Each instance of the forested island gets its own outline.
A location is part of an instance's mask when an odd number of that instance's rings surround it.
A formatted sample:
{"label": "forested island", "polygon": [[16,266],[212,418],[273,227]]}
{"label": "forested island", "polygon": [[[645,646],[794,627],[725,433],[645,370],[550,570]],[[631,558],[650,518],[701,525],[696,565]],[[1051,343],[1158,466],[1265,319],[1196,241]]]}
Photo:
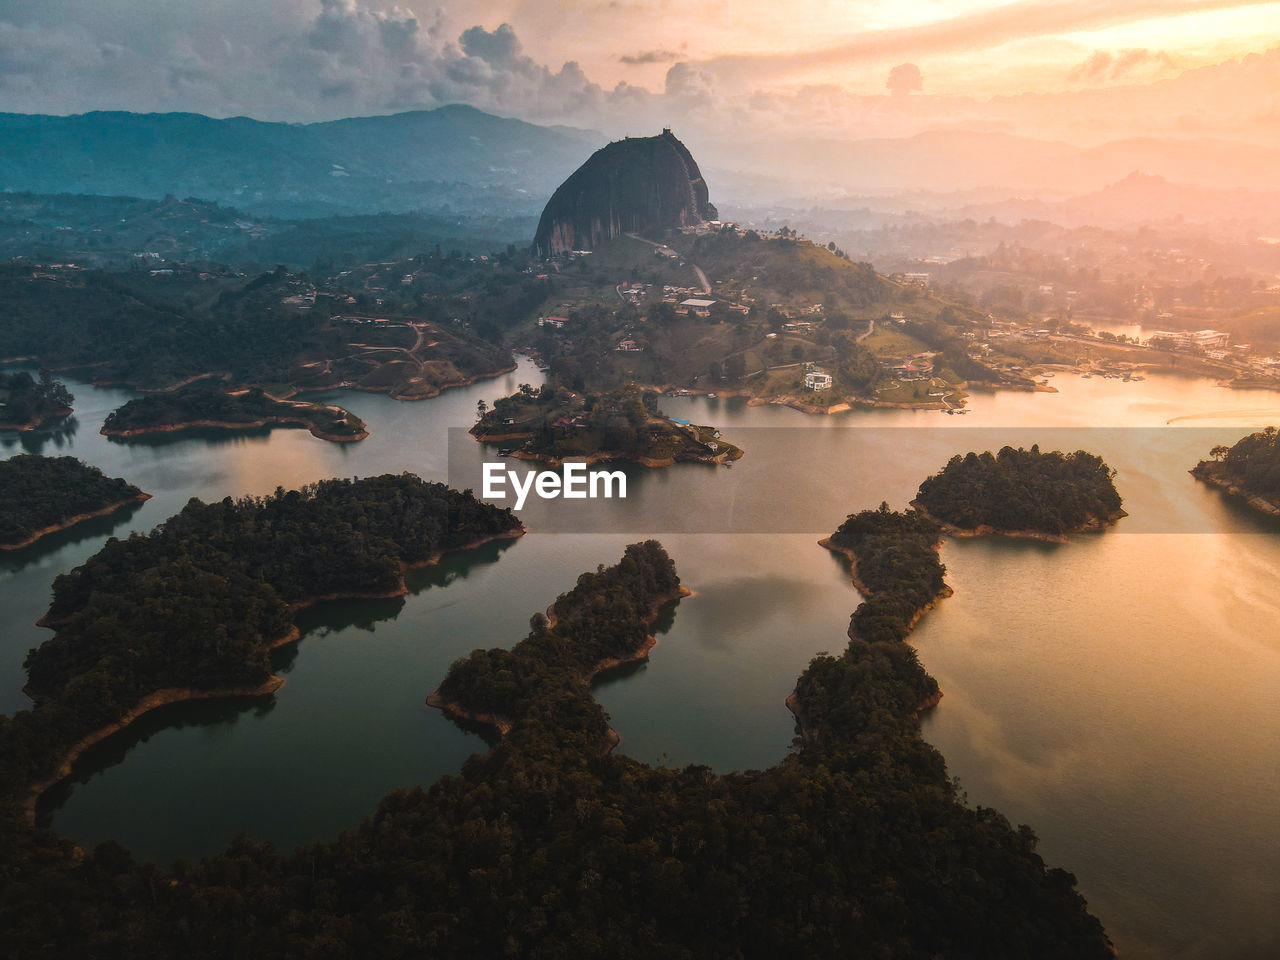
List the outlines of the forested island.
{"label": "forested island", "polygon": [[41,369],[38,379],[25,371],[5,373],[0,371],[0,430],[16,430],[23,431],[36,429],[48,420],[71,414],[74,397],[63,383],[53,378],[49,371]]}
{"label": "forested island", "polygon": [[129,504],[148,500],[150,496],[122,479],[107,477],[98,469],[70,456],[56,457],[21,454],[0,461],[0,550],[14,550],[30,545],[43,537],[91,518],[110,514]]}
{"label": "forested island", "polygon": [[946,533],[954,536],[1007,535],[1061,542],[1068,533],[1101,529],[1125,516],[1114,482],[1115,473],[1100,457],[1081,450],[1074,453],[1041,452],[1035,444],[1029,449],[1004,447],[995,455],[988,452],[954,456],[939,473],[924,480],[912,505],[940,523]]}
{"label": "forested island", "polygon": [[523,528],[510,512],[406,473],[359,480],[327,480],[293,491],[278,490],[269,497],[203,503],[195,499],[149,534],[110,540],[84,564],[54,579],[52,604],[41,622],[57,633],[26,656],[27,690],[38,706],[4,721],[0,729],[0,781],[14,785],[29,812],[38,794],[66,773],[72,759],[85,748],[154,706],[196,697],[267,694],[281,683],[271,672],[269,651],[298,637],[292,616],[298,608],[324,598],[404,595],[403,569],[431,563],[443,552],[520,534]]}
{"label": "forested island", "polygon": [[1229,495],[1240,499],[1257,512],[1274,517],[1280,517],[1280,444],[1276,427],[1270,426],[1264,430],[1247,435],[1229,447],[1223,445],[1215,446],[1210,452],[1211,460],[1200,461],[1191,472],[1197,479],[1221,489]]}
{"label": "forested island", "polygon": [[[553,620],[535,614],[529,637],[509,652],[479,651],[452,667],[444,688],[509,714],[510,728],[500,744],[429,787],[392,791],[367,821],[334,840],[287,853],[243,837],[219,856],[165,870],[136,862],[114,842],[72,859],[68,842],[7,816],[0,911],[11,947],[21,953],[106,951],[217,957],[237,954],[249,943],[261,955],[320,953],[331,956],[470,958],[480,956],[747,958],[871,955],[911,958],[1109,958],[1111,946],[1064,871],[1045,867],[1027,827],[1014,828],[994,810],[966,808],[937,751],[923,741],[913,714],[932,683],[903,642],[852,640],[845,657],[817,657],[797,688],[798,709],[808,720],[795,752],[767,770],[720,775],[701,765],[669,770],[613,753],[608,718],[582,679],[593,663],[643,646],[653,606],[679,584],[673,565],[658,543],[630,546],[618,566],[587,574],[552,606]],[[29,729],[21,714],[0,729],[5,765],[42,753],[13,729]],[[899,520],[871,521],[886,538]],[[188,521],[203,520],[220,505],[201,506]],[[283,511],[290,493],[266,504]],[[125,657],[116,669],[146,666]],[[213,526],[208,542],[226,543]]]}
{"label": "forested island", "polygon": [[245,429],[269,426],[306,426],[315,437],[334,442],[353,442],[368,437],[364,422],[353,414],[337,406],[306,402],[277,400],[256,387],[237,392],[228,392],[219,380],[200,380],[176,390],[147,394],[129,401],[109,414],[100,430],[104,436],[126,438],[177,431],[197,427],[220,429]]}
{"label": "forested island", "polygon": [[657,468],[681,462],[727,463],[742,458],[743,451],[722,438],[717,428],[670,419],[659,412],[657,394],[633,388],[597,395],[583,395],[558,384],[554,376],[539,389],[523,384],[517,393],[497,400],[492,410],[480,409],[480,418],[470,433],[482,442],[505,444],[507,453],[518,458],[558,463],[570,457],[595,462],[626,460]]}

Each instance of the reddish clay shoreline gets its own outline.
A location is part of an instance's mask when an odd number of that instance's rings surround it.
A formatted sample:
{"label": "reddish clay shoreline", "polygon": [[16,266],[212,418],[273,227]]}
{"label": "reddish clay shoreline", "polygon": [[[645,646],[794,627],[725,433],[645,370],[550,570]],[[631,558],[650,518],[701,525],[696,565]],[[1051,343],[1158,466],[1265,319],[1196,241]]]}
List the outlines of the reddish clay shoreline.
{"label": "reddish clay shoreline", "polygon": [[[985,536],[999,536],[1037,540],[1042,542],[1059,543],[1069,543],[1067,534],[1054,534],[1033,530],[1014,530],[999,528],[984,524],[974,528],[962,528],[933,516],[918,500],[912,500],[909,506],[938,525],[945,535],[957,538],[975,538]],[[1066,532],[1070,533],[1099,532],[1128,516],[1127,512],[1121,509],[1105,519],[1092,517],[1082,525]]]}
{"label": "reddish clay shoreline", "polygon": [[[203,690],[194,688],[164,688],[147,695],[120,719],[88,734],[70,747],[60,760],[54,773],[30,785],[24,798],[23,808],[29,822],[34,824],[38,799],[50,788],[71,774],[75,762],[87,749],[125,728],[145,714],[160,707],[189,700],[259,697],[273,694],[286,683],[283,677],[274,674],[260,685]],[[400,584],[391,591],[362,591],[342,592],[311,597],[293,604],[290,609],[296,612],[320,602],[342,599],[378,599],[399,597],[410,593],[402,575],[409,570],[428,567],[438,563],[445,554],[474,549],[493,541],[518,538],[528,532],[521,526],[511,530],[486,536],[459,546],[435,552],[429,558],[410,564],[401,564]],[[282,636],[270,642],[266,649],[271,650],[299,641],[303,635],[295,624]],[[48,626],[45,618],[41,618],[37,625]]]}
{"label": "reddish clay shoreline", "polygon": [[[823,538],[817,542],[822,547],[846,557],[851,561],[851,580],[856,589],[865,597],[869,598],[875,594],[857,576],[857,556],[853,550],[833,543],[830,538]],[[907,626],[908,635],[928,611],[937,606],[940,601],[953,595],[955,591],[948,585],[944,584],[942,589],[928,602],[916,610]],[[793,715],[799,725],[802,737],[809,734],[809,726],[793,690],[784,700],[784,704]],[[918,719],[921,713],[938,705],[943,695],[941,689],[918,704],[912,712],[912,717]],[[942,545],[940,540],[933,548],[938,549]]]}
{"label": "reddish clay shoreline", "polygon": [[62,407],[52,412],[43,414],[38,417],[20,424],[12,421],[0,421],[0,430],[9,431],[25,432],[37,429],[46,423],[70,415],[75,411],[70,407]]}
{"label": "reddish clay shoreline", "polygon": [[0,544],[0,550],[7,551],[18,550],[33,544],[45,536],[70,528],[83,521],[109,515],[132,503],[140,503],[151,499],[152,495],[141,492],[138,495],[115,502],[97,510],[75,515],[55,524],[37,529],[27,538],[17,543]]}
{"label": "reddish clay shoreline", "polygon": [[171,433],[196,428],[204,428],[234,430],[250,430],[273,425],[306,427],[313,436],[326,441],[341,443],[359,441],[369,436],[368,430],[362,430],[357,434],[341,435],[328,433],[313,425],[303,417],[274,416],[248,421],[223,421],[203,419],[177,423],[125,429],[109,429],[104,426],[99,432],[105,436],[124,439],[154,434]]}
{"label": "reddish clay shoreline", "polygon": [[[511,719],[500,715],[467,711],[459,702],[444,699],[438,688],[426,697],[426,705],[440,710],[455,719],[491,728],[501,737],[505,737],[514,725]],[[581,673],[581,680],[589,686],[596,678],[621,667],[648,660],[649,653],[658,643],[656,636],[649,635],[636,651],[624,657],[603,659]],[[654,623],[667,603],[695,595],[688,588],[681,586],[675,590],[655,600],[652,609],[642,622],[649,624]],[[610,752],[622,739],[614,730],[609,729]],[[548,627],[555,627],[556,619],[550,606],[547,611]]]}

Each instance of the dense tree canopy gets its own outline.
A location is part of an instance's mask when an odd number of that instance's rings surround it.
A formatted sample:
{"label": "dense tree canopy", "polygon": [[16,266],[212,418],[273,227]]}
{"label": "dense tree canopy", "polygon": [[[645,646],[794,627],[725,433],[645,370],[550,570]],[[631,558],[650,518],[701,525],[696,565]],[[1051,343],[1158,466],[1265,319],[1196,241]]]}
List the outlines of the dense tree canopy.
{"label": "dense tree canopy", "polygon": [[[19,954],[242,956],[248,944],[256,955],[348,957],[774,958],[779,956],[933,958],[1105,958],[1111,955],[1099,923],[1087,913],[1068,873],[1045,868],[1028,828],[1014,828],[996,812],[965,807],[937,752],[922,741],[912,712],[930,681],[905,643],[854,640],[844,657],[818,656],[796,688],[796,711],[806,722],[795,753],[768,770],[719,776],[701,765],[669,770],[609,752],[607,718],[581,677],[596,656],[626,650],[644,633],[652,602],[678,583],[672,564],[658,543],[630,546],[618,566],[586,575],[553,605],[554,625],[536,615],[530,635],[490,677],[491,650],[465,660],[500,687],[503,669],[535,671],[519,679],[511,732],[490,751],[429,788],[391,792],[367,821],[333,841],[282,854],[269,845],[238,839],[223,855],[163,872],[107,842],[76,862],[53,837],[6,820],[0,917]],[[476,680],[456,664],[450,674],[460,696],[477,693]],[[874,523],[884,536],[895,519]]]}
{"label": "dense tree canopy", "polygon": [[1064,454],[1057,451],[1042,453],[1036,445],[1029,450],[1005,446],[994,456],[989,452],[953,456],[941,472],[923,481],[915,501],[939,520],[967,530],[988,526],[998,530],[1035,532],[1055,536],[1107,522],[1121,513],[1121,499],[1114,486],[1114,471],[1098,456],[1082,451]]}
{"label": "dense tree canopy", "polygon": [[1275,427],[1269,427],[1265,430],[1249,434],[1221,453],[1223,467],[1228,476],[1246,490],[1270,500],[1280,500],[1280,441]]}
{"label": "dense tree canopy", "polygon": [[27,372],[0,373],[0,430],[8,427],[19,428],[37,425],[47,419],[69,413],[75,399],[64,384],[53,378],[48,370],[40,370],[38,379]]}
{"label": "dense tree canopy", "polygon": [[210,421],[222,424],[245,424],[263,421],[281,420],[308,425],[319,434],[342,438],[358,436],[364,429],[364,422],[347,411],[325,405],[278,401],[269,396],[260,388],[254,387],[241,393],[229,394],[220,381],[201,380],[175,391],[148,394],[131,400],[110,413],[104,422],[103,432],[108,435],[150,430],[200,421]]}
{"label": "dense tree canopy", "polygon": [[72,457],[50,457],[22,454],[0,461],[0,544],[15,544],[26,540],[41,529],[58,526],[75,517],[92,513],[139,497],[142,492],[122,479],[106,477],[100,470]]}

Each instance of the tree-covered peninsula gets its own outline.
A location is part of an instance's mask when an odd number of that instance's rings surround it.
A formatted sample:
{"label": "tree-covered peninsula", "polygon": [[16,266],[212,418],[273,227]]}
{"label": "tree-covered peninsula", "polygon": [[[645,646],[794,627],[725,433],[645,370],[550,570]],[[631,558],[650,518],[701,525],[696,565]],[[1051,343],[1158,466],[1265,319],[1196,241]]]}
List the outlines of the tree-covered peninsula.
{"label": "tree-covered peninsula", "polygon": [[942,471],[924,480],[912,505],[940,523],[946,533],[957,536],[996,534],[1062,541],[1067,533],[1100,529],[1125,515],[1114,482],[1115,473],[1100,457],[1081,450],[1074,453],[1042,452],[1034,445],[1029,449],[1003,447],[997,454],[972,452],[951,458]]}
{"label": "tree-covered peninsula", "polygon": [[[773,958],[777,956],[934,958],[1109,958],[1108,940],[1063,871],[1044,866],[1029,828],[1014,828],[995,811],[965,806],[937,751],[922,740],[913,712],[930,680],[901,641],[850,641],[849,667],[833,677],[828,656],[816,659],[795,694],[807,723],[793,753],[768,770],[720,775],[701,765],[669,770],[614,753],[608,718],[582,678],[601,656],[625,655],[646,634],[653,606],[679,584],[670,560],[658,544],[630,546],[619,565],[584,575],[504,658],[482,650],[451,668],[444,689],[509,713],[502,741],[428,789],[394,790],[367,821],[334,840],[286,853],[242,837],[222,855],[165,869],[135,862],[113,842],[73,859],[67,843],[10,815],[3,824],[0,919],[16,952],[227,957],[244,954],[349,957]],[[8,732],[3,757],[12,764],[14,735]]]}
{"label": "tree-covered peninsula", "polygon": [[0,550],[11,550],[30,545],[42,537],[94,517],[107,515],[129,504],[146,500],[150,496],[122,479],[107,477],[100,470],[72,457],[51,457],[21,454],[0,462]]}
{"label": "tree-covered peninsula", "polygon": [[40,370],[38,379],[25,371],[5,373],[0,372],[0,430],[28,430],[35,429],[50,419],[71,414],[74,397],[63,383],[57,380],[46,370]]}
{"label": "tree-covered peninsula", "polygon": [[178,431],[196,427],[235,430],[272,426],[306,426],[315,437],[335,442],[356,442],[367,436],[364,421],[338,406],[273,398],[257,387],[229,394],[220,381],[200,380],[177,390],[147,394],[129,401],[109,414],[100,430],[104,436],[126,438]]}
{"label": "tree-covered peninsula", "polygon": [[1253,509],[1268,516],[1280,517],[1280,441],[1275,426],[1269,426],[1264,430],[1246,435],[1229,447],[1222,445],[1216,446],[1209,452],[1212,459],[1199,462],[1191,472],[1197,479],[1221,489],[1230,495],[1240,499]]}
{"label": "tree-covered peninsula", "polygon": [[318,599],[342,596],[392,596],[406,593],[402,570],[431,562],[443,552],[523,532],[512,513],[406,473],[359,480],[328,480],[293,491],[278,490],[269,497],[203,503],[196,499],[149,534],[110,540],[83,565],[54,579],[52,604],[41,622],[57,632],[26,657],[27,689],[38,705],[0,724],[0,781],[20,786],[28,809],[41,789],[65,773],[68,761],[90,743],[156,705],[201,696],[271,692],[280,682],[272,676],[269,652],[275,646],[296,638],[293,611]]}

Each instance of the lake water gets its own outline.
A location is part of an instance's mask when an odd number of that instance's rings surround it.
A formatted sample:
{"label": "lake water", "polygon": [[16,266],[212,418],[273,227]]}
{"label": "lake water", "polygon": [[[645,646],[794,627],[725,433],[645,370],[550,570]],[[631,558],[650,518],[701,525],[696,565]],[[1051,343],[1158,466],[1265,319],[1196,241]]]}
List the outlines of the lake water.
{"label": "lake water", "polygon": [[[43,807],[55,828],[85,845],[113,837],[140,856],[160,860],[214,853],[240,830],[284,847],[331,837],[360,820],[390,788],[431,783],[485,744],[422,704],[455,659],[477,647],[511,645],[527,632],[528,619],[594,565],[612,563],[627,542],[657,534],[695,595],[668,609],[650,663],[596,688],[628,753],[648,763],[707,763],[721,771],[768,766],[786,754],[795,730],[782,701],[813,654],[843,649],[849,615],[859,601],[843,562],[814,544],[851,511],[879,504],[904,507],[920,481],[956,452],[1017,444],[1092,449],[1114,464],[1130,516],[1112,531],[1056,545],[1004,540],[950,541],[941,553],[956,594],[925,618],[911,639],[946,694],[923,726],[975,802],[1035,828],[1046,860],[1070,870],[1125,957],[1274,957],[1280,949],[1280,817],[1273,812],[1280,782],[1280,642],[1277,631],[1280,534],[1185,473],[1210,446],[1280,419],[1280,393],[1223,390],[1203,381],[1157,375],[1136,383],[1058,375],[1055,393],[976,393],[965,417],[913,411],[865,411],[823,418],[737,400],[663,399],[668,414],[719,425],[748,455],[731,469],[686,465],[666,470],[628,469],[628,500],[528,505],[529,536],[453,557],[410,578],[411,595],[399,600],[325,603],[302,614],[303,641],[277,655],[286,686],[267,700],[177,705],[155,713],[89,753]],[[21,660],[50,633],[32,625],[47,606],[50,581],[97,551],[107,535],[151,528],[193,497],[258,494],[319,479],[407,470],[438,480],[475,475],[485,450],[449,431],[473,423],[476,407],[540,377],[526,364],[510,375],[414,404],[362,393],[329,394],[369,423],[368,440],[335,446],[295,429],[244,436],[185,434],[152,443],[117,444],[97,434],[104,415],[132,394],[72,381],[78,427],[67,435],[13,441],[6,451],[69,452],[156,495],[132,514],[97,521],[0,560],[0,708],[23,709]]]}

